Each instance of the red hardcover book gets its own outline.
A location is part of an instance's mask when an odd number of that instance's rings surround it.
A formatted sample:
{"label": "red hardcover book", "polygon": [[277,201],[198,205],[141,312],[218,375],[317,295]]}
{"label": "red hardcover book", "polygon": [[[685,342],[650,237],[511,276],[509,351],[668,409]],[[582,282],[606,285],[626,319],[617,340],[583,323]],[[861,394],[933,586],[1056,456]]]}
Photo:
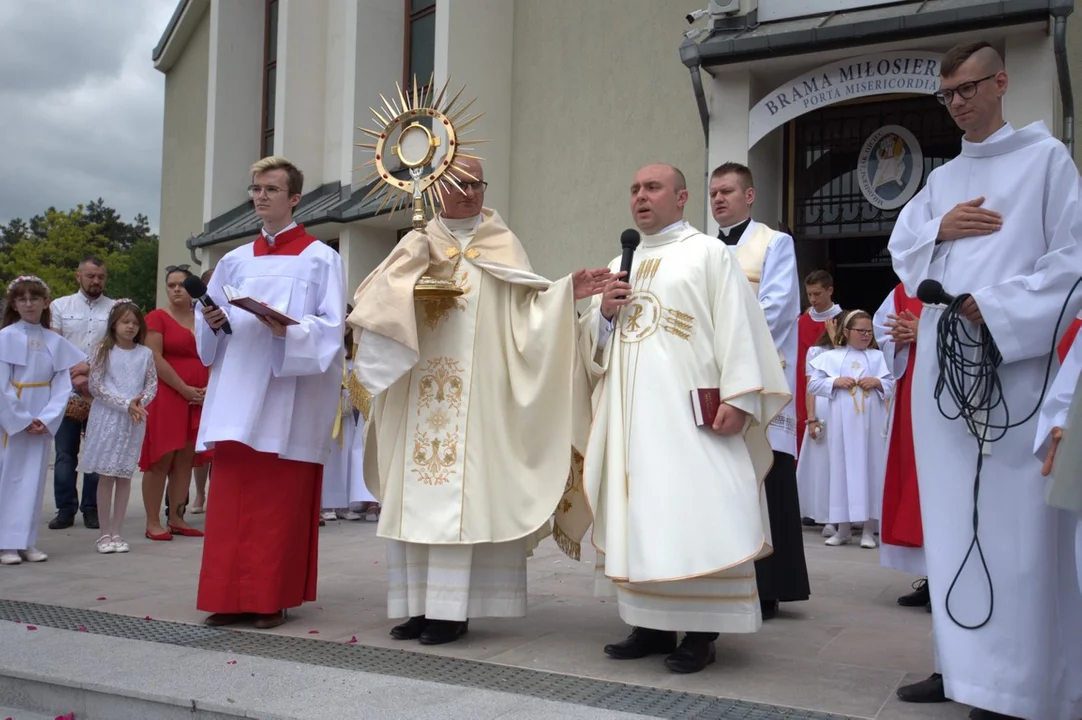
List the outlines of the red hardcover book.
{"label": "red hardcover book", "polygon": [[709,426],[713,424],[721,404],[720,388],[700,388],[690,392],[690,398],[693,418],[697,426]]}

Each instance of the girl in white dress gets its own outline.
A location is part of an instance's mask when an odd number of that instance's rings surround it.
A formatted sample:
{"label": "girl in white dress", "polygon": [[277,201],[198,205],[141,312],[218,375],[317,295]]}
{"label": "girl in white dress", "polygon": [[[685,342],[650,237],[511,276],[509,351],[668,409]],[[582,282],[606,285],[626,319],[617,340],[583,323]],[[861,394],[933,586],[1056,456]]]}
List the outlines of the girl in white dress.
{"label": "girl in white dress", "polygon": [[47,555],[35,547],[45,487],[50,449],[65,412],[72,389],[70,369],[86,360],[84,353],[57,333],[49,330],[49,287],[37,276],[19,276],[8,286],[0,332],[0,494],[0,565],[19,565],[22,561],[39,562],[47,560]]}
{"label": "girl in white dress", "polygon": [[132,478],[137,466],[146,428],[146,407],[157,393],[157,375],[152,351],[144,345],[147,329],[142,312],[129,298],[115,301],[109,316],[106,335],[91,362],[89,386],[93,401],[88,419],[85,443],[79,467],[81,473],[99,473],[97,496],[101,536],[96,542],[97,551],[102,554],[125,553],[131,549],[120,533],[128,505]]}
{"label": "girl in white dress", "polygon": [[826,507],[827,515],[817,520],[837,525],[837,532],[827,539],[826,544],[832,546],[847,544],[852,540],[851,523],[863,523],[861,548],[876,548],[875,523],[881,513],[881,488],[885,472],[887,404],[893,393],[894,381],[884,356],[875,346],[871,316],[863,310],[853,310],[842,316],[838,347],[820,354],[810,361],[809,393],[828,400],[827,418],[830,477]]}
{"label": "girl in white dress", "polygon": [[[838,531],[826,519],[829,515],[830,456],[827,440],[827,427],[826,418],[829,412],[829,401],[825,398],[815,397],[809,390],[806,402],[808,413],[797,471],[797,478],[800,506],[804,515],[824,524],[823,537],[831,537]],[[810,347],[807,353],[805,367],[806,376],[810,378],[812,374],[811,361],[819,355],[836,347],[837,341],[837,328],[833,318],[827,318],[825,329],[814,346]]]}

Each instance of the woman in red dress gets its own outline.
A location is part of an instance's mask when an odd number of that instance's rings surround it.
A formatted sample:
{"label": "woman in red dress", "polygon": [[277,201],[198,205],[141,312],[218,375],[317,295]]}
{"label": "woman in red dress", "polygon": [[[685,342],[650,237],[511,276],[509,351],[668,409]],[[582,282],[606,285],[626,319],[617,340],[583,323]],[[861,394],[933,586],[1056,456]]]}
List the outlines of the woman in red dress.
{"label": "woman in red dress", "polygon": [[[209,372],[198,357],[194,333],[195,315],[191,298],[183,287],[183,281],[189,274],[187,265],[166,267],[167,306],[148,313],[146,320],[148,330],[146,344],[154,352],[159,381],[159,393],[147,408],[147,426],[139,465],[144,474],[142,486],[146,518],[146,537],[152,540],[171,540],[175,534],[200,538],[204,533],[187,525],[183,518],[183,510],[189,490],[195,456],[194,448]],[[160,521],[161,503],[168,476],[169,514],[167,528],[162,528]]]}

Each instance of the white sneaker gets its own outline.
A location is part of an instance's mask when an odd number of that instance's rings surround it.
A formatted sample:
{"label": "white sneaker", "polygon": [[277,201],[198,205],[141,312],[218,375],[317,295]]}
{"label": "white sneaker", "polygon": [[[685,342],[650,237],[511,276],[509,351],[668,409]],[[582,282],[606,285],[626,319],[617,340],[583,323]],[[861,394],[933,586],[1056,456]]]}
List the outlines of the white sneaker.
{"label": "white sneaker", "polygon": [[363,516],[359,513],[346,509],[340,509],[335,512],[339,519],[351,521],[357,521],[361,520]]}
{"label": "white sneaker", "polygon": [[0,552],[0,565],[16,565],[21,564],[22,560],[19,553],[13,550],[8,550]]}
{"label": "white sneaker", "polygon": [[96,542],[96,548],[98,553],[103,554],[111,554],[116,552],[116,547],[110,535],[102,535]]}
{"label": "white sneaker", "polygon": [[24,551],[19,551],[19,555],[28,562],[43,562],[48,559],[48,555],[42,551],[34,547],[31,547]]}
{"label": "white sneaker", "polygon": [[829,538],[837,534],[837,529],[835,525],[831,524],[824,525],[822,532],[822,536],[825,538]]}
{"label": "white sneaker", "polygon": [[126,553],[130,551],[130,546],[121,536],[112,536],[112,541],[116,553]]}
{"label": "white sneaker", "polygon": [[337,514],[332,508],[327,510],[323,510],[320,515],[321,519],[325,521],[333,521],[337,520]]}
{"label": "white sneaker", "polygon": [[852,539],[852,535],[844,535],[837,533],[826,540],[825,544],[829,546],[838,546],[851,543]]}
{"label": "white sneaker", "polygon": [[866,549],[875,549],[878,545],[874,535],[868,534],[863,534],[860,543],[860,547]]}

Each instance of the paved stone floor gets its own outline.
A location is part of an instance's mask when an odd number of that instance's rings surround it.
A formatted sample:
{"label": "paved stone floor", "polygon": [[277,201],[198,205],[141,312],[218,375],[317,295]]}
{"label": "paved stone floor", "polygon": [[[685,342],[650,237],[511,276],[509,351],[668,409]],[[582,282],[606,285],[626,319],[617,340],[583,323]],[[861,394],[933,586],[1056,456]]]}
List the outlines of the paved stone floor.
{"label": "paved stone floor", "polygon": [[[804,538],[814,597],[808,602],[783,605],[778,617],[751,636],[722,636],[718,642],[718,662],[700,674],[679,677],[664,670],[660,657],[628,662],[607,660],[601,646],[627,635],[613,603],[592,598],[593,553],[585,550],[582,563],[569,560],[547,539],[529,561],[529,613],[523,620],[481,619],[471,623],[469,634],[460,642],[433,648],[391,640],[386,616],[384,550],[373,523],[336,521],[321,529],[319,600],[292,612],[291,621],[271,633],[301,637],[395,648],[635,684],[881,720],[965,718],[969,709],[957,705],[913,706],[898,702],[893,695],[899,685],[926,677],[932,670],[931,616],[924,611],[897,607],[895,598],[908,591],[914,578],[880,568],[876,552],[852,546],[827,548],[816,530],[807,530]],[[202,540],[178,537],[170,542],[152,542],[142,537],[144,521],[136,480],[125,530],[133,551],[126,555],[97,555],[93,545],[98,533],[81,526],[59,531],[42,528],[38,545],[51,556],[47,563],[0,568],[0,598],[81,608],[188,623],[200,623],[204,615],[194,608]],[[51,486],[41,518],[44,525],[52,514]],[[204,516],[188,516],[198,528]]]}

